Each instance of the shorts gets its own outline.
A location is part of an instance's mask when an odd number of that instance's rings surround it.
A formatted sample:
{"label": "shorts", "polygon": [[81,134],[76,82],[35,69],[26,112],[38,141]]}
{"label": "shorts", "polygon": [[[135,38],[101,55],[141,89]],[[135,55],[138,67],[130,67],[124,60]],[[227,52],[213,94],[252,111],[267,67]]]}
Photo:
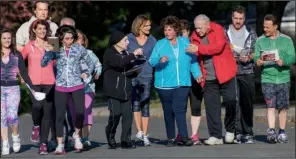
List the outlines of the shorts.
{"label": "shorts", "polygon": [[269,108],[276,108],[277,110],[288,109],[290,105],[289,99],[290,95],[290,88],[291,84],[289,81],[288,83],[276,84],[266,83],[262,83],[262,92],[268,109]]}

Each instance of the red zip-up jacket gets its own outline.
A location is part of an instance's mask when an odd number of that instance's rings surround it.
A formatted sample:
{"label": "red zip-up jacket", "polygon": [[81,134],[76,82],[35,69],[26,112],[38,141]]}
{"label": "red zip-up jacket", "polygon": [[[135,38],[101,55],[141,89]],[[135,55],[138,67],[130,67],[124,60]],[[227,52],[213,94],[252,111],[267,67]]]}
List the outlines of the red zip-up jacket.
{"label": "red zip-up jacket", "polygon": [[[201,38],[200,38],[196,32],[197,31],[194,31],[190,39],[191,43],[192,43],[198,46],[198,50],[197,54],[198,58],[204,78],[205,79],[206,79],[206,71],[204,67],[203,56],[204,55],[208,55],[212,56],[214,68],[215,68],[216,77],[217,77],[219,83],[222,84],[228,81],[234,77],[236,76],[237,70],[237,65],[233,54],[222,26],[216,23],[212,22],[210,22],[210,27],[207,35],[209,44],[206,45],[202,44]],[[201,83],[202,88],[204,86],[205,82],[205,80]]]}

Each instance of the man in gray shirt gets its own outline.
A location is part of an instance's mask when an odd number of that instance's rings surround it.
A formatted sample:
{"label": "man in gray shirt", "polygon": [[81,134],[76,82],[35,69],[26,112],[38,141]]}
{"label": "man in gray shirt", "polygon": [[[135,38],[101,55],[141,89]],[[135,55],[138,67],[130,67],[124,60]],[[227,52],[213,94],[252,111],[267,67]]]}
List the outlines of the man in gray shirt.
{"label": "man in gray shirt", "polygon": [[236,6],[232,12],[232,24],[225,27],[225,31],[227,35],[232,49],[237,62],[238,70],[236,78],[237,83],[236,90],[236,96],[238,101],[236,123],[236,138],[235,142],[240,143],[254,143],[253,138],[253,130],[252,132],[253,124],[253,106],[255,91],[254,76],[254,72],[253,68],[254,64],[253,59],[254,55],[255,43],[257,39],[257,35],[254,29],[250,28],[245,25],[245,14],[246,16],[245,8],[241,6]]}

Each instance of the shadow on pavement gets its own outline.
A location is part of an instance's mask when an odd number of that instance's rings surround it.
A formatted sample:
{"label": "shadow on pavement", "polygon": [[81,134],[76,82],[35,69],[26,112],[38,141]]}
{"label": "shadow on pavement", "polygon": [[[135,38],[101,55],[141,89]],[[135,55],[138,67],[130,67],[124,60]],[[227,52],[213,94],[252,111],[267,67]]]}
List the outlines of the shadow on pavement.
{"label": "shadow on pavement", "polygon": [[254,137],[255,141],[257,141],[267,143],[268,143],[267,138],[267,136],[265,135],[257,135]]}
{"label": "shadow on pavement", "polygon": [[31,149],[32,148],[36,148],[36,153],[38,153],[39,146],[38,145],[30,144],[24,144],[26,145],[21,145],[21,148],[19,152],[17,153],[22,153],[27,151]]}

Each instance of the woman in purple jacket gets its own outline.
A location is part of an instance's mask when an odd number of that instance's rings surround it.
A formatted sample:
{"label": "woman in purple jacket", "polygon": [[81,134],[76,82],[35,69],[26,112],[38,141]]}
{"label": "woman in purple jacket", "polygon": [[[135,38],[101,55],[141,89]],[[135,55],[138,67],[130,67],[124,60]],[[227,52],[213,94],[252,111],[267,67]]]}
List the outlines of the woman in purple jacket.
{"label": "woman in purple jacket", "polygon": [[12,142],[13,142],[12,146],[14,152],[18,152],[21,146],[18,127],[18,111],[20,100],[20,89],[17,78],[18,75],[21,75],[25,82],[32,88],[32,83],[28,75],[22,55],[18,52],[15,49],[14,41],[12,35],[16,35],[10,31],[4,28],[1,32],[1,41],[0,45],[1,51],[1,132],[2,150],[1,155],[8,155],[10,152],[10,147],[8,139],[8,124],[12,130]]}

